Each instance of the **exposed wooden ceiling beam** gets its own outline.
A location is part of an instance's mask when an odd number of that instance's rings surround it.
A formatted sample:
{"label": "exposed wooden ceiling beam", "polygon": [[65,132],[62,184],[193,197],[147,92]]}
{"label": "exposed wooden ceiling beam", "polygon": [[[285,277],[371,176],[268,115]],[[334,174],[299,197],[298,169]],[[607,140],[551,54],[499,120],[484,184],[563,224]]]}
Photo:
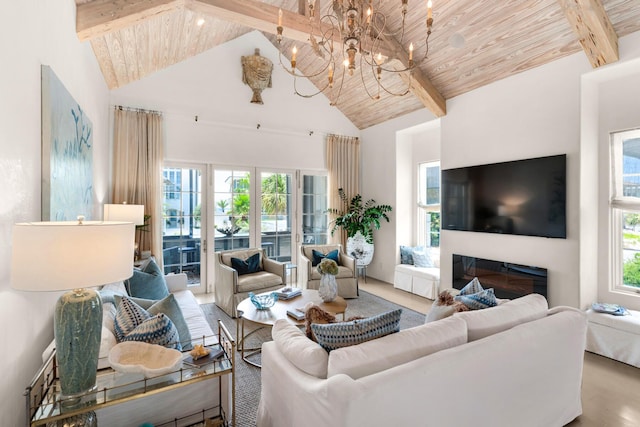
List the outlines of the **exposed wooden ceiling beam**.
{"label": "exposed wooden ceiling beam", "polygon": [[578,37],[580,43],[591,64],[595,68],[610,63],[615,62],[619,59],[618,46],[618,37],[604,8],[601,0],[558,0],[571,26]]}
{"label": "exposed wooden ceiling beam", "polygon": [[183,6],[185,0],[96,0],[88,3],[78,4],[76,8],[76,33],[81,42],[115,31],[123,29],[127,27],[150,18],[172,11]]}
{"label": "exposed wooden ceiling beam", "polygon": [[[77,5],[76,31],[80,40],[88,40],[129,26],[161,14],[173,11],[179,8],[184,7],[190,10],[272,34],[276,34],[276,28],[278,20],[279,8],[256,0],[96,0],[91,2]],[[446,103],[444,98],[417,66],[412,73],[410,91],[438,118],[446,114]],[[308,18],[296,12],[282,10],[283,15],[284,37],[309,44]],[[396,58],[404,65],[396,64],[396,68],[404,68],[408,63],[408,55],[402,46],[393,38],[386,37],[385,46],[379,50],[382,55],[392,58]],[[338,33],[335,41],[342,43]]]}

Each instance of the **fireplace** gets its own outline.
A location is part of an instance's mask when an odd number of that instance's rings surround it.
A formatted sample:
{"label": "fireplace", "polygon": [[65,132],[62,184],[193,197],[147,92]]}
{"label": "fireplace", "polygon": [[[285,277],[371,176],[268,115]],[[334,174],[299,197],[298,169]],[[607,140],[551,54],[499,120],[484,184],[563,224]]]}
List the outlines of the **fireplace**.
{"label": "fireplace", "polygon": [[491,260],[461,255],[453,254],[453,288],[460,290],[476,276],[484,289],[493,287],[496,297],[511,299],[533,293],[537,293],[547,297],[547,269],[536,267]]}

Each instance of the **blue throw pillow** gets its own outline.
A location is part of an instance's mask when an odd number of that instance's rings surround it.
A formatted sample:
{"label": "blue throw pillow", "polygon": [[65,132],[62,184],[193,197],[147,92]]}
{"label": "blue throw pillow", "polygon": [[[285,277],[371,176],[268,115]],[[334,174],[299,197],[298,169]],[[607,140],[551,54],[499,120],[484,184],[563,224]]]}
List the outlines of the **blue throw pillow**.
{"label": "blue throw pillow", "polygon": [[429,252],[428,253],[428,248],[421,248],[421,250],[413,249],[413,260],[416,267],[426,268],[430,267],[434,267],[434,264]]}
{"label": "blue throw pillow", "polygon": [[399,324],[402,310],[399,309],[365,319],[360,319],[344,322],[325,324],[320,324],[312,323],[310,326],[315,339],[327,352],[339,348],[354,345],[400,331],[399,330]]}
{"label": "blue throw pillow", "polygon": [[150,259],[146,266],[141,270],[134,270],[132,277],[125,282],[129,296],[133,297],[156,300],[160,300],[169,295],[168,289],[164,275],[154,260]]}
{"label": "blue throw pillow", "polygon": [[332,260],[339,264],[339,253],[338,248],[334,250],[329,252],[325,254],[316,250],[312,250],[313,259],[312,262],[312,266],[317,266],[323,260],[321,259],[327,258]]}
{"label": "blue throw pillow", "polygon": [[120,299],[122,300],[118,303],[116,315],[114,321],[114,333],[118,342],[122,341],[124,337],[137,327],[139,325],[151,317],[151,315],[144,309],[130,299],[131,298],[125,296]]}
{"label": "blue throw pillow", "polygon": [[261,271],[260,264],[260,253],[257,253],[244,260],[232,257],[231,260],[232,267],[237,271],[239,275],[249,274]]}
{"label": "blue throw pillow", "polygon": [[414,264],[413,255],[413,247],[407,246],[402,246],[401,244],[400,249],[400,258],[401,264],[413,265]]}
{"label": "blue throw pillow", "polygon": [[144,321],[128,334],[124,337],[122,341],[139,341],[176,349],[181,351],[182,349],[179,339],[177,330],[174,324],[166,315],[161,313]]}
{"label": "blue throw pillow", "polygon": [[480,292],[484,290],[479,281],[477,277],[474,277],[469,283],[462,288],[458,295],[466,295],[475,294]]}
{"label": "blue throw pillow", "polygon": [[475,310],[493,307],[497,305],[497,300],[494,294],[493,287],[474,294],[460,295],[455,296],[454,299],[461,302],[471,310]]}

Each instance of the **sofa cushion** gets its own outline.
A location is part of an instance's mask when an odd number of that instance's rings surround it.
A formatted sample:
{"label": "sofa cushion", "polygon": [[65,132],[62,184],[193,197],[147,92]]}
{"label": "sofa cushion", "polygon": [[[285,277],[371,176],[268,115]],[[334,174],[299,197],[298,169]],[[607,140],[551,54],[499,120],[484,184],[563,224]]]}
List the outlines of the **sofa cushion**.
{"label": "sofa cushion", "polygon": [[178,350],[182,349],[180,344],[177,330],[174,324],[165,314],[162,313],[149,318],[138,325],[120,341],[134,341],[145,342],[151,344],[155,344],[170,348],[174,348]]}
{"label": "sofa cushion", "polygon": [[326,253],[321,252],[314,249],[312,251],[312,266],[316,266],[320,264],[320,263],[325,257],[332,260],[339,264],[339,253],[338,249],[333,250]]}
{"label": "sofa cushion", "polygon": [[328,353],[321,346],[311,340],[296,326],[283,319],[276,321],[272,330],[272,337],[279,350],[294,366],[308,374],[321,379],[327,378]]}
{"label": "sofa cushion", "polygon": [[458,295],[454,297],[454,300],[462,302],[465,306],[472,310],[478,310],[496,306],[498,302],[494,294],[493,288],[489,288],[478,292],[473,294]]}
{"label": "sofa cushion", "polygon": [[232,266],[238,273],[238,275],[242,275],[254,273],[262,270],[260,259],[260,254],[256,253],[245,260],[233,257],[231,258],[231,262]]}
{"label": "sofa cushion", "polygon": [[312,324],[311,329],[316,340],[325,350],[330,351],[339,348],[354,345],[380,337],[399,331],[399,323],[402,310],[398,309],[392,311],[364,319],[360,319],[344,322],[325,324]]}
{"label": "sofa cushion", "polygon": [[542,295],[536,294],[531,294],[506,302],[500,305],[482,310],[459,312],[452,316],[463,319],[467,324],[469,341],[474,341],[509,329],[519,324],[525,323],[545,317],[547,315],[548,305],[547,300]]}
{"label": "sofa cushion", "polygon": [[150,318],[151,316],[148,312],[134,302],[128,297],[123,297],[118,305],[114,322],[114,334],[119,342],[123,340],[125,336],[133,330],[140,324]]}
{"label": "sofa cushion", "polygon": [[238,285],[237,293],[247,293],[253,291],[258,291],[267,288],[281,285],[282,281],[281,277],[273,273],[265,271],[260,271],[255,273],[244,275],[238,277]]}
{"label": "sofa cushion", "polygon": [[452,318],[403,330],[399,332],[353,346],[341,348],[331,351],[329,355],[327,376],[329,377],[339,374],[345,374],[354,379],[361,378],[391,368],[445,349],[457,346],[467,342],[467,327],[463,319]]}
{"label": "sofa cushion", "polygon": [[169,294],[164,275],[154,260],[151,257],[144,267],[140,270],[134,270],[132,277],[128,279],[126,283],[128,296],[149,299],[159,300],[165,297]]}
{"label": "sofa cushion", "polygon": [[186,323],[188,326],[193,343],[209,345],[213,344],[217,341],[209,324],[196,298],[192,292],[188,290],[174,292],[173,294],[181,310]]}

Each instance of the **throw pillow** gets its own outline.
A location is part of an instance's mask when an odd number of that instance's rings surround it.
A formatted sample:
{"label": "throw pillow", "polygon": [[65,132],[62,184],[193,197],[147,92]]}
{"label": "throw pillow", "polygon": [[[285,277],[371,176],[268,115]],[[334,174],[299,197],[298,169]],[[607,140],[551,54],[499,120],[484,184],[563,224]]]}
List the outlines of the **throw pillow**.
{"label": "throw pillow", "polygon": [[460,291],[458,295],[466,295],[475,294],[484,290],[479,281],[477,277],[474,277],[468,284],[463,287]]}
{"label": "throw pillow", "polygon": [[244,260],[232,257],[231,260],[232,267],[237,271],[239,275],[249,274],[261,271],[260,264],[260,253],[257,253]]}
{"label": "throw pillow", "polygon": [[122,341],[124,337],[137,327],[139,325],[151,317],[149,313],[141,307],[135,303],[128,297],[123,297],[118,305],[116,315],[114,321],[114,333],[118,342]]}
{"label": "throw pillow", "polygon": [[[151,315],[156,315],[162,313],[166,314],[176,327],[183,351],[192,350],[192,339],[190,331],[185,319],[182,311],[173,293],[169,295],[160,301],[128,297],[129,302],[132,302],[144,309]],[[116,305],[120,304],[122,297],[116,295]]]}
{"label": "throw pillow", "polygon": [[419,250],[414,249],[413,254],[413,259],[415,267],[427,268],[435,266],[428,251],[428,247],[427,249],[423,249]]}
{"label": "throw pillow", "polygon": [[498,304],[494,292],[493,288],[488,288],[490,289],[483,290],[477,293],[468,295],[458,295],[453,298],[457,301],[460,301],[468,307],[469,309],[474,310],[482,309],[496,306]]}
{"label": "throw pillow", "polygon": [[407,246],[402,246],[401,244],[400,249],[400,258],[401,264],[413,265],[414,264],[413,255],[413,247]]}
{"label": "throw pillow", "polygon": [[139,325],[124,337],[122,341],[137,341],[155,344],[170,348],[174,348],[178,350],[182,350],[179,340],[177,329],[173,323],[166,315],[161,313],[146,320]]}
{"label": "throw pillow", "polygon": [[337,263],[339,266],[339,253],[338,249],[335,249],[325,254],[316,250],[312,250],[313,259],[312,262],[312,266],[316,266],[325,258],[331,259]]}
{"label": "throw pillow", "polygon": [[425,324],[428,323],[446,318],[447,317],[452,316],[456,309],[454,305],[442,305],[438,304],[438,301],[435,301],[429,311],[425,317]]}
{"label": "throw pillow", "polygon": [[392,311],[368,318],[344,322],[324,324],[311,324],[311,329],[318,343],[328,352],[335,349],[357,344],[387,335],[399,331],[399,323],[402,309]]}
{"label": "throw pillow", "polygon": [[134,270],[132,277],[127,280],[127,290],[129,296],[148,299],[159,300],[170,294],[163,274],[159,267],[153,259],[150,259],[142,270]]}

